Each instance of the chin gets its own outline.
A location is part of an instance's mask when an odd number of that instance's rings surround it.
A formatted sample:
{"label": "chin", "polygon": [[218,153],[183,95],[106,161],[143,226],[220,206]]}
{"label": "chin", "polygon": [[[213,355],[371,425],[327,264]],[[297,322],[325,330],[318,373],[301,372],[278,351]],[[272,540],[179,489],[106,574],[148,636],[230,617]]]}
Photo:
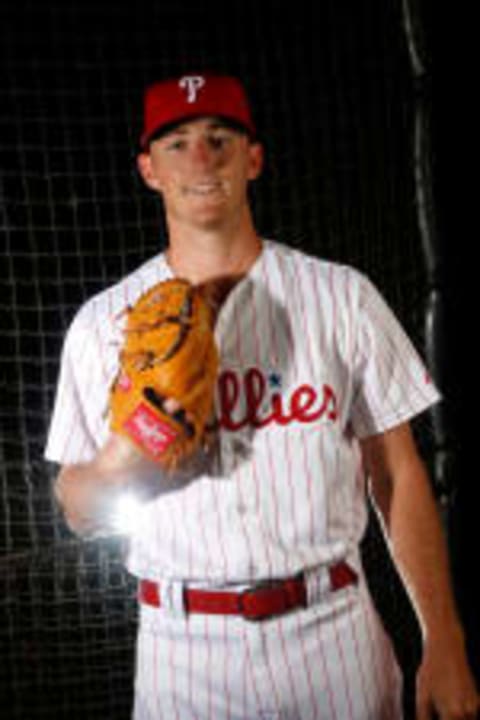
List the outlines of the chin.
{"label": "chin", "polygon": [[225,224],[225,222],[231,215],[231,213],[227,211],[226,207],[223,205],[212,206],[208,208],[200,208],[190,214],[189,217],[191,224],[197,225],[200,227],[210,228],[219,227]]}

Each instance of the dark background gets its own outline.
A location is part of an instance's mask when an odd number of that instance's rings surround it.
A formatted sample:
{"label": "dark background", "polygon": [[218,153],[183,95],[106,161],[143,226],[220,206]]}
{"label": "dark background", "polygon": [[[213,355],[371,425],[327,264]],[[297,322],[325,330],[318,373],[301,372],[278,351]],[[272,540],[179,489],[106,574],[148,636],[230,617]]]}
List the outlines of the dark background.
{"label": "dark background", "polygon": [[461,3],[454,9],[443,4],[426,3],[432,63],[432,94],[433,184],[438,233],[439,249],[444,258],[445,293],[447,310],[445,328],[445,359],[452,426],[458,439],[456,458],[455,500],[452,511],[450,543],[457,595],[470,640],[471,656],[476,672],[477,682],[480,675],[480,590],[475,578],[477,562],[476,553],[478,546],[478,451],[476,415],[479,404],[478,382],[474,381],[477,364],[475,354],[478,305],[476,261],[468,261],[476,252],[478,203],[474,166],[478,152],[477,113],[473,89],[475,85],[475,42],[473,38],[473,20],[465,3]]}
{"label": "dark background", "polygon": [[[425,315],[434,288],[444,313],[435,340],[440,349],[433,368],[445,398],[441,417],[426,416],[414,426],[444,509],[456,593],[467,632],[472,665],[480,678],[476,535],[476,446],[474,413],[478,404],[474,376],[475,288],[473,255],[475,200],[467,190],[472,134],[467,131],[472,102],[466,21],[460,7],[446,9],[427,1],[410,3],[425,72],[413,79],[400,0],[304,3],[280,9],[276,3],[233,0],[226,7],[214,2],[140,3],[113,8],[105,1],[64,5],[23,0],[3,3],[0,12],[0,170],[2,263],[0,273],[2,340],[0,351],[1,388],[0,567],[0,691],[7,718],[127,718],[131,692],[135,612],[134,585],[122,569],[123,544],[115,539],[80,544],[68,531],[52,500],[50,486],[55,470],[41,459],[53,401],[63,334],[81,302],[156,252],[165,240],[157,201],[141,186],[133,165],[141,118],[141,94],[145,84],[160,77],[211,67],[242,75],[249,89],[267,151],[267,168],[253,195],[260,232],[320,256],[355,265],[367,273],[382,290],[424,357],[428,349]],[[427,262],[418,223],[412,138],[419,102],[430,117],[426,165],[430,171],[429,235],[435,258]],[[413,632],[402,615],[393,622],[406,635]]]}

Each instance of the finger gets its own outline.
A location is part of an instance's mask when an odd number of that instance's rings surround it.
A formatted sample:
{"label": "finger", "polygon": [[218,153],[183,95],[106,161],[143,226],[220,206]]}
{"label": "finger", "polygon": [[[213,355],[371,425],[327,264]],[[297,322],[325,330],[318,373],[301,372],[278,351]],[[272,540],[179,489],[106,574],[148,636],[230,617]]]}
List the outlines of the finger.
{"label": "finger", "polygon": [[181,405],[179,401],[174,398],[169,397],[164,400],[163,406],[165,410],[168,414],[172,414],[177,411],[181,408]]}
{"label": "finger", "polygon": [[435,715],[432,715],[432,708],[431,704],[427,698],[421,696],[417,697],[416,708],[416,720],[435,720]]}

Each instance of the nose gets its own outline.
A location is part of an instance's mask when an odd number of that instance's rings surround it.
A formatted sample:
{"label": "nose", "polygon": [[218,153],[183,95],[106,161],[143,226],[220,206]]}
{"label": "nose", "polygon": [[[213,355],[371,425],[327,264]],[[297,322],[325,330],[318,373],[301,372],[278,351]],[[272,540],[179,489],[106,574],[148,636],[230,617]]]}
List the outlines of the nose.
{"label": "nose", "polygon": [[212,169],[218,166],[219,160],[218,154],[206,138],[199,138],[192,144],[190,155],[190,159],[194,167],[202,169]]}

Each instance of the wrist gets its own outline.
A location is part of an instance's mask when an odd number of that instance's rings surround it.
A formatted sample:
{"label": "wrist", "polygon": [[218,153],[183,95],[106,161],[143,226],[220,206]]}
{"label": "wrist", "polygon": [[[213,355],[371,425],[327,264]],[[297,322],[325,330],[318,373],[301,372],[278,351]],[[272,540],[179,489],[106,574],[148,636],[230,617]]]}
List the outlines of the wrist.
{"label": "wrist", "polygon": [[450,652],[452,648],[459,648],[464,649],[466,644],[464,632],[460,622],[458,618],[454,617],[448,622],[441,622],[426,628],[425,641],[425,646],[431,648],[435,648],[435,652]]}
{"label": "wrist", "polygon": [[94,469],[105,484],[125,484],[125,471],[135,465],[140,463],[142,459],[141,455],[131,441],[116,433],[112,433],[105,444],[99,452],[93,462]]}

